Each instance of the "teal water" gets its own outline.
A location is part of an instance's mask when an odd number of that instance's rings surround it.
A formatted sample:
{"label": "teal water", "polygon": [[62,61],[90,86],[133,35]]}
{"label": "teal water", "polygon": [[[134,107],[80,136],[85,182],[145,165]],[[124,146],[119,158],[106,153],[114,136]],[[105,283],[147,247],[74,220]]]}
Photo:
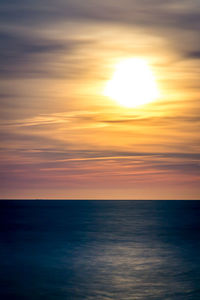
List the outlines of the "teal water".
{"label": "teal water", "polygon": [[196,300],[200,298],[200,202],[195,201],[59,201],[35,201],[0,201],[0,299],[16,299],[81,300],[85,299],[98,300],[116,299],[125,300],[133,299],[148,300],[154,299],[185,300]]}

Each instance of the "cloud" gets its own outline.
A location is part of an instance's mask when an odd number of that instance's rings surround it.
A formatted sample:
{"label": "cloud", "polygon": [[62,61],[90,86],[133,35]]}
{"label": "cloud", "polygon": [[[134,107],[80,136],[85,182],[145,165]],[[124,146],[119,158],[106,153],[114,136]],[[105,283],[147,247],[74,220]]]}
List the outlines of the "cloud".
{"label": "cloud", "polygon": [[108,119],[102,120],[100,121],[107,124],[123,126],[124,125],[132,125],[151,126],[165,126],[169,127],[170,126],[174,126],[175,124],[187,126],[187,124],[192,123],[190,124],[198,123],[200,122],[200,118],[198,115],[184,116],[180,116],[179,115],[172,117],[168,116],[156,117],[157,116],[143,118],[136,116],[135,118],[129,117],[118,119]]}
{"label": "cloud", "polygon": [[[55,68],[53,64],[51,64],[52,60],[56,61],[56,56],[64,53],[66,55],[74,52],[77,48],[82,47],[91,42],[83,39],[75,40],[77,39],[65,39],[61,40],[55,39],[53,40],[37,36],[36,37],[19,34],[15,32],[5,32],[1,31],[0,34],[0,39],[1,43],[0,50],[0,76],[4,77],[17,77],[31,75],[36,76],[40,75],[44,77],[59,76],[58,72]],[[54,60],[52,57],[54,54]]]}
{"label": "cloud", "polygon": [[[26,2],[28,1],[0,1],[0,17],[2,26],[2,30],[0,34],[0,76],[8,78],[13,77],[43,77],[57,78],[65,77],[69,78],[78,75],[86,70],[85,59],[88,65],[90,60],[82,53],[78,53],[79,50],[86,49],[93,44],[93,50],[97,49],[95,32],[91,33],[90,40],[81,36],[87,36],[88,32],[92,30],[93,25],[99,23],[100,25],[96,31],[97,35],[115,28],[124,28],[124,31],[129,30],[142,32],[149,36],[157,36],[167,41],[168,44],[184,58],[196,59],[199,57],[200,43],[199,33],[200,23],[200,6],[198,1],[192,0],[188,6],[188,1],[169,1],[165,2],[158,0],[139,0],[133,1],[127,0],[117,3],[113,0],[105,1],[93,1],[67,0],[69,1],[58,0],[55,8],[55,2],[50,0]],[[87,30],[83,33],[82,29],[87,23]],[[54,39],[45,37],[47,31],[49,37],[54,35]],[[72,32],[77,39],[70,38]],[[71,56],[67,62],[67,56],[73,55],[73,60]],[[62,40],[60,37],[60,32],[62,32]],[[61,67],[65,64],[65,70]],[[104,24],[106,24],[107,30],[105,29]],[[56,38],[56,31],[59,37]],[[64,55],[66,60],[62,60]]]}
{"label": "cloud", "polygon": [[197,38],[200,25],[200,6],[199,1],[193,0],[188,3],[188,1],[171,0],[166,2],[158,0],[134,0],[136,1],[125,0],[122,2],[117,2],[113,0],[92,1],[88,0],[83,1],[79,0],[67,0],[69,1],[58,0],[55,8],[55,2],[50,0],[46,1],[41,1],[38,0],[27,3],[26,1],[13,1],[11,4],[1,0],[0,7],[0,17],[3,23],[28,25],[31,27],[45,25],[46,24],[54,26],[55,24],[66,23],[70,20],[76,22],[84,23],[85,21],[108,23],[113,23],[113,25],[126,25],[132,27],[145,28],[145,30],[151,30],[152,28],[156,32],[170,31],[170,34],[173,35],[173,31],[177,32],[184,32],[184,30],[189,30],[191,34],[196,34]]}
{"label": "cloud", "polygon": [[[93,152],[90,150],[82,150],[70,152],[64,151],[60,152],[55,149],[48,150],[46,149],[35,149],[35,151],[20,151],[16,160],[17,151],[10,152],[10,157],[8,161],[4,160],[2,167],[0,176],[2,177],[1,185],[6,186],[22,188],[34,187],[41,188],[50,187],[56,189],[58,188],[77,187],[101,186],[101,185],[109,187],[119,184],[122,189],[125,186],[132,186],[139,182],[145,183],[152,182],[152,184],[164,182],[178,183],[198,182],[199,178],[199,166],[194,160],[193,153],[145,153],[110,151],[99,151]],[[11,154],[16,157],[12,162],[11,158]]]}
{"label": "cloud", "polygon": [[1,0],[1,7],[0,14],[2,21],[12,23],[19,22],[27,24],[50,23],[61,22],[69,20],[82,21],[86,20],[117,23],[133,25],[157,27],[180,27],[189,29],[198,30],[200,22],[199,18],[200,8],[199,1],[191,0],[190,2],[186,1],[172,0],[165,2],[158,0],[134,0],[136,1],[125,0],[122,2],[117,2],[113,0],[92,1],[88,0],[83,1],[79,0],[58,0],[55,8],[55,1],[48,0],[44,1],[36,0],[37,1],[27,3],[27,1],[13,1],[12,4]]}
{"label": "cloud", "polygon": [[199,51],[195,51],[187,52],[186,55],[187,58],[196,59],[200,59],[200,49]]}

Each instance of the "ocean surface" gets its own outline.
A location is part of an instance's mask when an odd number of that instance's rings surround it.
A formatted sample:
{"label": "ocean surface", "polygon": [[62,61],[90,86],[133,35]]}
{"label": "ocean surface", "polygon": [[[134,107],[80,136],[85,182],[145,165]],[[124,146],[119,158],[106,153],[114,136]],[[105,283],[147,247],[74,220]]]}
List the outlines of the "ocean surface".
{"label": "ocean surface", "polygon": [[163,300],[195,300],[200,299],[200,201],[68,201],[44,201],[35,200],[31,201],[0,201],[0,299],[21,300],[25,299],[66,300],[107,300],[114,299],[127,300],[131,299],[150,300],[154,299]]}

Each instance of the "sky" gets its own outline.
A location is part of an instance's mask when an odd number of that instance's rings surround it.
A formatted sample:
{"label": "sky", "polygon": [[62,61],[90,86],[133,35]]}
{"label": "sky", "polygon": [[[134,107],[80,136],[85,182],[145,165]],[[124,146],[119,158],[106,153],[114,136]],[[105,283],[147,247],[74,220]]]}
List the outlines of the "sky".
{"label": "sky", "polygon": [[[200,0],[125,0],[121,1],[111,0],[33,0],[0,0],[0,91],[1,113],[0,122],[0,158],[1,162],[0,175],[0,198],[5,199],[147,199],[200,199],[200,174],[199,170],[200,146],[199,140],[200,110]],[[107,83],[112,77],[116,65],[127,58],[139,58],[147,62],[155,76],[159,91],[159,96],[155,101],[135,107],[125,107],[103,93]]]}

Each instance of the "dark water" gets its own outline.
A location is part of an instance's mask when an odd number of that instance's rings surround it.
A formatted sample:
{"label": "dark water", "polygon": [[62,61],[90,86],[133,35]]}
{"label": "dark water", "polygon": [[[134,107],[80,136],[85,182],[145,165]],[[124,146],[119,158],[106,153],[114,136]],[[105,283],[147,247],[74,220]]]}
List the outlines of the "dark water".
{"label": "dark water", "polygon": [[74,300],[93,299],[97,300],[114,299],[126,300],[131,299],[160,299],[179,300],[200,299],[200,202],[196,201],[6,201],[0,201],[0,285],[0,299],[23,299]]}

